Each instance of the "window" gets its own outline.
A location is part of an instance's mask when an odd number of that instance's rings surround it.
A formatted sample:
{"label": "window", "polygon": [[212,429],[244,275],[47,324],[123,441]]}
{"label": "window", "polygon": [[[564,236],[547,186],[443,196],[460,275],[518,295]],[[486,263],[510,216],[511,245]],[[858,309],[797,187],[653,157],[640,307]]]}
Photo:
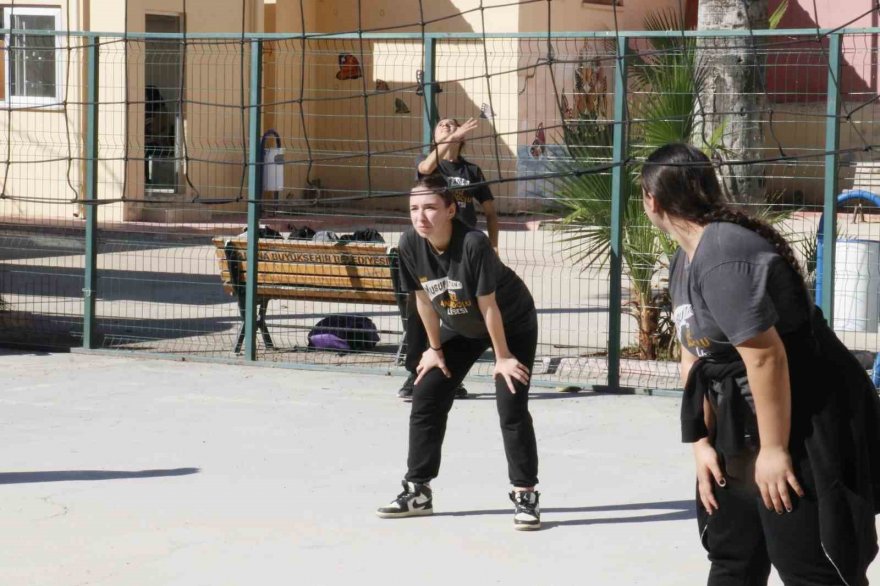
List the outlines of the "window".
{"label": "window", "polygon": [[[5,34],[2,43],[5,50],[4,62],[0,71],[3,75],[2,93],[0,99],[20,104],[47,104],[61,101],[62,87],[60,48],[60,36],[21,33]],[[16,7],[2,7],[2,27],[21,31],[60,30],[61,10],[56,8]]]}

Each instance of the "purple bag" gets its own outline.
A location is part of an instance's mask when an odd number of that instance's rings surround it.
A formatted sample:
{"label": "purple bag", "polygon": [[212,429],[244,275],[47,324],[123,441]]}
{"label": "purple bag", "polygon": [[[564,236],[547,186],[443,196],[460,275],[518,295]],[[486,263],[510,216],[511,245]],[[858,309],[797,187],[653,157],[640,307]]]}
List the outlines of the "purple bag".
{"label": "purple bag", "polygon": [[344,351],[349,351],[350,347],[346,341],[340,338],[336,334],[330,333],[320,333],[309,336],[309,342],[308,346],[311,348],[328,349],[332,349]]}
{"label": "purple bag", "polygon": [[332,315],[321,319],[310,331],[308,335],[308,346],[312,348],[329,349],[341,351],[362,351],[371,349],[376,346],[380,339],[375,324],[366,316],[343,315]]}

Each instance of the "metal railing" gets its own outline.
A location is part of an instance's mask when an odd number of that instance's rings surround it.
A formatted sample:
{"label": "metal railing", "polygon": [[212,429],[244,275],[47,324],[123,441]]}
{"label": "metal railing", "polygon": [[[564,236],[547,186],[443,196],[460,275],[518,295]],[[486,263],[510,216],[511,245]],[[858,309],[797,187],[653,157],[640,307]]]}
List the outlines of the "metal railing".
{"label": "metal railing", "polygon": [[[747,163],[772,203],[755,207],[783,213],[779,224],[810,264],[821,241],[825,278],[819,302],[848,345],[857,350],[877,352],[877,290],[850,292],[833,285],[838,265],[837,240],[880,241],[873,222],[838,221],[836,196],[869,172],[877,125],[878,29],[830,30],[603,32],[531,34],[429,33],[165,35],[65,32],[56,59],[66,82],[57,102],[33,107],[8,98],[0,106],[0,130],[7,138],[1,150],[0,287],[4,343],[142,352],[221,361],[270,361],[303,366],[392,369],[402,325],[396,311],[363,305],[322,302],[273,301],[267,320],[277,342],[271,351],[259,344],[255,285],[248,281],[243,356],[231,352],[239,321],[235,300],[223,294],[211,237],[248,231],[248,258],[254,258],[261,224],[287,235],[303,227],[338,232],[373,226],[391,246],[408,223],[402,199],[413,179],[416,158],[430,146],[433,123],[440,116],[484,116],[465,156],[482,166],[502,212],[501,258],[522,276],[537,299],[541,329],[535,378],[542,383],[662,388],[678,386],[674,363],[637,359],[645,339],[660,348],[670,310],[662,296],[666,257],[633,252],[629,231],[648,222],[628,212],[629,186],[648,140],[644,104],[660,97],[640,81],[645,71],[694,43],[697,54],[726,51],[732,38],[758,54],[760,108],[752,113],[765,136]],[[556,196],[567,175],[608,177],[607,250],[578,260],[559,225],[570,211]],[[307,332],[321,316],[337,313],[361,313],[373,317],[383,341],[373,351],[343,355],[307,350]],[[285,183],[275,194],[264,191],[262,137],[270,127],[280,131]],[[834,291],[850,305],[854,297],[870,296],[858,327],[845,324]],[[588,125],[609,130],[609,143],[571,145],[571,133]],[[645,273],[651,301],[638,298],[635,280]],[[659,327],[647,333],[644,320],[660,319]],[[481,363],[474,372],[488,375],[491,367]],[[145,95],[148,85],[164,98]],[[822,238],[815,230],[823,213]]]}

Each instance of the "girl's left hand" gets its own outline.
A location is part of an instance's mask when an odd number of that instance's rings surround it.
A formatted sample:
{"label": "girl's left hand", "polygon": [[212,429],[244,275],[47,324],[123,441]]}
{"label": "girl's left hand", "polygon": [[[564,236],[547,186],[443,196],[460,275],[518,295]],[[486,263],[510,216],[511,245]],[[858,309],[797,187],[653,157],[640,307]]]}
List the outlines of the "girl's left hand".
{"label": "girl's left hand", "polygon": [[513,378],[526,386],[529,381],[529,370],[514,357],[510,356],[505,358],[498,358],[493,369],[493,379],[498,377],[499,375],[503,377],[511,393],[515,395],[516,391],[513,382]]}
{"label": "girl's left hand", "polygon": [[798,496],[802,497],[804,493],[794,473],[791,457],[788,451],[781,447],[762,447],[759,451],[755,466],[755,480],[760,492],[764,503],[768,510],[774,510],[779,514],[792,511],[792,502],[788,490],[790,486]]}

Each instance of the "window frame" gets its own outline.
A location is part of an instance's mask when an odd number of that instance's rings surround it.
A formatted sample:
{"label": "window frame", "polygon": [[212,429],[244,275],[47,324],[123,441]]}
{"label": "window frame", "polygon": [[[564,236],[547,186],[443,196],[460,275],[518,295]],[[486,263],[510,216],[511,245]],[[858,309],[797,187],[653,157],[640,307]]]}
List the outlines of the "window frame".
{"label": "window frame", "polygon": [[[0,8],[3,13],[3,25],[12,25],[12,16],[49,16],[55,19],[55,33],[54,37],[55,53],[55,95],[46,97],[28,96],[13,96],[12,91],[12,72],[10,60],[10,51],[11,35],[7,33],[3,35],[4,49],[4,79],[2,80],[4,95],[0,100],[0,105],[9,106],[56,106],[61,107],[64,99],[64,78],[65,64],[63,60],[63,49],[61,41],[63,26],[63,15],[61,7],[49,6],[18,6],[3,4]],[[7,30],[15,30],[8,26]]]}

